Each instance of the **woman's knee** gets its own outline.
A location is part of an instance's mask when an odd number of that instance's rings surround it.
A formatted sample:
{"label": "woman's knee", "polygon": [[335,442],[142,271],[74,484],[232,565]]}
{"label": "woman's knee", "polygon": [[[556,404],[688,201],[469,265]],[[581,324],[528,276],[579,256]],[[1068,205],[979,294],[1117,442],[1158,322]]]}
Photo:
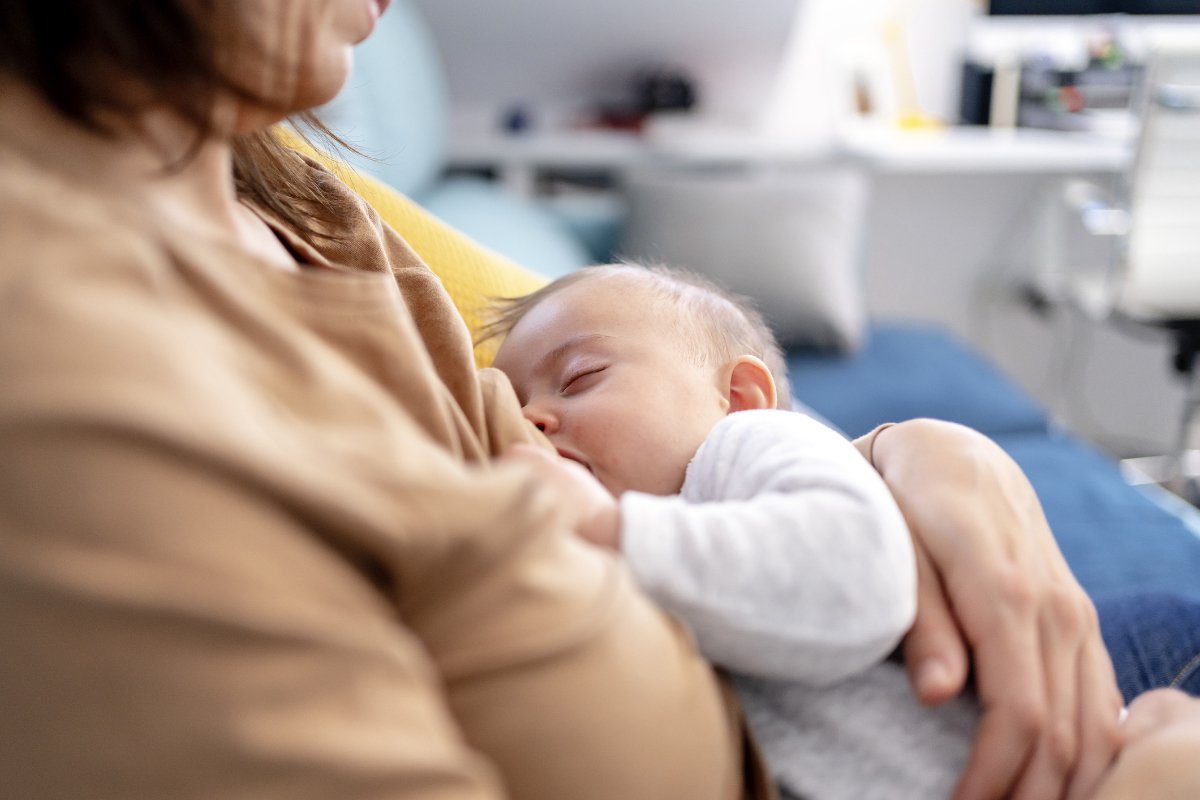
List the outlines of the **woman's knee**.
{"label": "woman's knee", "polygon": [[1200,600],[1166,593],[1144,593],[1103,598],[1096,603],[1104,639],[1112,658],[1119,685],[1126,702],[1147,691],[1172,686],[1194,694],[1200,694]]}

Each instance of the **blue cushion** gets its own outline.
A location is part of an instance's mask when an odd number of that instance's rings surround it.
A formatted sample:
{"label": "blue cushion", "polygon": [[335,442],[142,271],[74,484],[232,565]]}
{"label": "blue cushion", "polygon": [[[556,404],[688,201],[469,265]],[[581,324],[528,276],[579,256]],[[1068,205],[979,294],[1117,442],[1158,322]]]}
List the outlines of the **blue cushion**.
{"label": "blue cushion", "polygon": [[965,424],[991,435],[1021,466],[1036,490],[1051,527],[1072,570],[1093,598],[1147,590],[1168,591],[1200,600],[1200,511],[1167,507],[1162,489],[1129,487],[1112,458],[1066,434],[1051,429],[1039,407],[989,363],[936,327],[879,323],[871,328],[868,345],[854,355],[790,354],[791,381],[798,400],[811,406],[854,437],[886,421],[898,421],[918,416],[945,419]]}
{"label": "blue cushion", "polygon": [[1047,432],[1048,417],[1030,397],[1016,387],[991,364],[936,326],[878,322],[871,326],[866,344],[853,354],[836,354],[807,351],[790,351],[788,365],[794,397],[818,411],[853,438],[884,422],[929,417],[962,423],[990,435],[1018,432]]}
{"label": "blue cushion", "polygon": [[447,180],[416,199],[429,211],[474,240],[549,278],[558,277],[590,262],[589,254],[562,222],[528,201],[486,180],[461,177]]}
{"label": "blue cushion", "polygon": [[1093,598],[1144,590],[1168,591],[1200,600],[1200,540],[1195,523],[1196,509],[1178,517],[1153,498],[1164,491],[1156,487],[1129,487],[1112,458],[1071,437],[1061,434],[1009,434],[994,438],[1024,470],[1036,490],[1054,534],[1076,577]]}

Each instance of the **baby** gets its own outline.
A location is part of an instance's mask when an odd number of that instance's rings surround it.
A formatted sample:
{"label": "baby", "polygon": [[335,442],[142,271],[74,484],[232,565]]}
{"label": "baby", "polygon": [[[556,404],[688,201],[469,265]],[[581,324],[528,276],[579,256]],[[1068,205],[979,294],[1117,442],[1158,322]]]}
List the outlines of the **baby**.
{"label": "baby", "polygon": [[544,470],[582,509],[581,535],[620,552],[647,593],[691,626],[706,657],[734,673],[739,694],[774,776],[786,796],[813,798],[929,798],[950,796],[967,756],[976,713],[968,700],[932,711],[916,705],[900,665],[885,660],[910,626],[915,610],[915,559],[904,521],[883,481],[851,442],[807,415],[791,412],[782,353],[762,318],[749,304],[688,273],[615,264],[576,271],[531,295],[507,302],[488,333],[505,335],[494,365],[510,377],[528,419],[545,434],[563,459],[527,450],[520,457],[545,460]]}

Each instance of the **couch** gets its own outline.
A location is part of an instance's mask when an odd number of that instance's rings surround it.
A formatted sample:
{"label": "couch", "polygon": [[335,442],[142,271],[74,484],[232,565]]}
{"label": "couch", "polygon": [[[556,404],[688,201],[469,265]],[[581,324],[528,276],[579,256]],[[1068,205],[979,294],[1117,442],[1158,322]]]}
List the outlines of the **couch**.
{"label": "couch", "polygon": [[[967,424],[994,438],[1028,473],[1066,558],[1087,591],[1095,598],[1142,589],[1168,591],[1200,599],[1200,512],[1158,488],[1127,486],[1115,460],[1054,424],[1038,405],[981,356],[944,331],[929,326],[875,321],[840,337],[857,345],[854,350],[813,349],[794,337],[788,360],[794,394],[800,403],[854,437],[882,422],[929,416]],[[583,258],[565,230],[519,198],[506,197],[498,187],[475,183],[458,185],[442,180],[440,136],[444,136],[444,111],[435,49],[413,6],[403,0],[394,4],[374,38],[364,46],[348,97],[339,98],[347,118],[357,116],[362,127],[342,129],[354,140],[353,131],[375,130],[375,142],[390,136],[391,148],[381,161],[355,160],[353,166],[333,164],[416,249],[444,281],[469,326],[477,327],[488,297],[522,294]],[[865,315],[845,313],[844,307],[830,311],[830,324],[844,328]],[[818,268],[791,274],[789,280],[823,280]],[[476,349],[480,366],[490,363],[494,342]],[[842,291],[830,294],[840,306],[853,301]],[[487,247],[462,232],[483,232]],[[375,107],[384,109],[373,123],[368,118]],[[517,263],[543,268],[540,273]]]}
{"label": "couch", "polygon": [[983,357],[943,330],[926,325],[875,322],[870,326],[865,345],[855,353],[844,354],[792,351],[789,364],[795,395],[853,437],[884,422],[928,416],[962,423],[985,433],[999,443],[1024,470],[1036,490],[1051,527],[1074,573],[1093,598],[1145,590],[1167,591],[1200,599],[1200,511],[1158,487],[1127,485],[1116,460],[1052,422],[1047,413]]}

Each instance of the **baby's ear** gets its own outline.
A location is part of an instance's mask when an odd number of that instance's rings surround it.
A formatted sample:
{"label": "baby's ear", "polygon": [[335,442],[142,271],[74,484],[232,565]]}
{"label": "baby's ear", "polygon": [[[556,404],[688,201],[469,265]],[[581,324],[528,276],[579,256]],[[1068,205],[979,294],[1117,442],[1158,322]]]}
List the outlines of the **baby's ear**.
{"label": "baby's ear", "polygon": [[728,392],[729,406],[729,414],[738,411],[762,409],[775,409],[777,401],[777,392],[774,379],[769,369],[761,359],[750,355],[742,355],[728,366],[729,378]]}

